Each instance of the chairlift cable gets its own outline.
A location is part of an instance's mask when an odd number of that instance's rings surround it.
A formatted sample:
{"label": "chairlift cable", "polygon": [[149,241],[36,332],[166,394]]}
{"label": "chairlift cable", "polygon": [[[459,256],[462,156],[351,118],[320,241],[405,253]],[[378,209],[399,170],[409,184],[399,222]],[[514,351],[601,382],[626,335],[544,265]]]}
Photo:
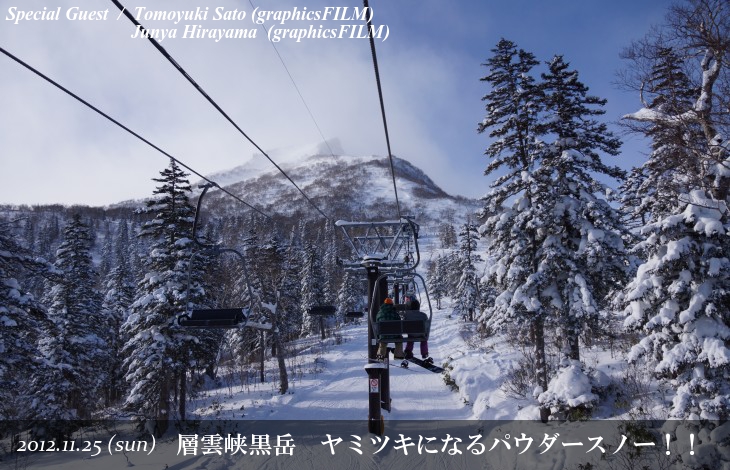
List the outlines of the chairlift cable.
{"label": "chairlift cable", "polygon": [[[329,151],[330,155],[334,158],[334,153],[329,143],[325,137],[314,115],[306,101],[290,71],[274,42],[273,41],[269,41],[291,81],[292,84],[295,89],[314,124],[319,134]],[[268,37],[268,29],[264,22],[260,25]],[[255,8],[252,0],[248,1],[254,11]]]}
{"label": "chairlift cable", "polygon": [[270,161],[299,192],[307,201],[313,207],[328,221],[333,222],[304,192],[270,156],[250,137],[241,128],[221,107],[185,70],[156,40],[153,35],[148,33],[146,28],[138,22],[130,12],[117,0],[111,0],[117,7],[140,31],[153,45],[193,86],[226,120],[264,156]]}
{"label": "chairlift cable", "polygon": [[197,176],[206,181],[256,212],[270,220],[270,216],[219,185],[219,184],[198,172],[189,166],[154,144],[139,134],[112,117],[76,94],[33,67],[0,46],[0,51],[8,57],[32,72],[94,111],[100,115],[164,155]]}
{"label": "chairlift cable", "polygon": [[[397,189],[394,166],[385,111],[383,94],[382,89],[377,59],[374,37],[372,33],[372,15],[369,15],[367,21],[368,33],[370,44],[373,65],[377,87],[386,142],[395,196],[398,215],[398,219],[402,218]],[[367,0],[363,0],[366,13],[367,12],[371,11]]]}

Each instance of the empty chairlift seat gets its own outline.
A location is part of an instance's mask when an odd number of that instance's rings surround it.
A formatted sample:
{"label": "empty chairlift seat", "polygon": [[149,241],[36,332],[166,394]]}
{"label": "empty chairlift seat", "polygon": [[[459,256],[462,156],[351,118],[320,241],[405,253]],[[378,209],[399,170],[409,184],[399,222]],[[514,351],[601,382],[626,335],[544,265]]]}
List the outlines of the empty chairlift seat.
{"label": "empty chairlift seat", "polygon": [[307,314],[314,316],[328,316],[336,314],[336,307],[331,305],[316,305],[318,306],[313,306],[308,309]]}
{"label": "empty chairlift seat", "polygon": [[345,313],[345,321],[348,322],[358,322],[365,316],[364,312],[358,311],[350,311]]}
{"label": "empty chairlift seat", "polygon": [[245,323],[248,316],[248,309],[240,308],[232,308],[228,309],[195,309],[189,314],[185,314],[180,317],[178,321],[179,325],[183,327],[202,328],[236,328]]}

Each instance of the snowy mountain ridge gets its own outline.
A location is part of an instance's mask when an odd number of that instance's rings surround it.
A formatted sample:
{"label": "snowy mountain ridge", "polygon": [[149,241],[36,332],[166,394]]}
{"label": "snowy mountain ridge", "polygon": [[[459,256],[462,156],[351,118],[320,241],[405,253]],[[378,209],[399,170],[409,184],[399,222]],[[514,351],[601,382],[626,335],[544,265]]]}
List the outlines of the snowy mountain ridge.
{"label": "snowy mountain ridge", "polygon": [[[398,214],[389,158],[374,155],[359,156],[323,153],[310,153],[312,149],[296,149],[291,151],[273,152],[269,155],[313,203],[331,217],[355,220],[377,220],[394,218]],[[256,155],[245,163],[229,170],[211,174],[209,178],[266,213],[287,216],[295,215],[319,217],[317,212],[283,174],[261,155]],[[475,212],[480,208],[479,201],[447,194],[422,170],[403,158],[393,157],[393,167],[401,212],[429,224],[438,220],[459,218]],[[215,196],[211,193],[212,205],[227,212],[233,208],[220,193]]]}

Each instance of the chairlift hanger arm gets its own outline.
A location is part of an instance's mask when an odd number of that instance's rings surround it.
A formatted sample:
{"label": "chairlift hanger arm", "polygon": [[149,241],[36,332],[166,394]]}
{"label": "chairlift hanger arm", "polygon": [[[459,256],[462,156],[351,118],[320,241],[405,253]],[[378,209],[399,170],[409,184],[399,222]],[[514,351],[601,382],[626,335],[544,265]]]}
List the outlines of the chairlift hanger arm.
{"label": "chairlift hanger arm", "polygon": [[207,244],[201,241],[197,237],[197,231],[198,223],[201,211],[202,203],[204,197],[209,189],[213,187],[218,187],[218,184],[209,183],[201,185],[202,191],[198,198],[196,208],[194,221],[192,229],[192,238],[195,243],[199,246],[208,249],[213,249],[217,248],[217,245]]}
{"label": "chairlift hanger arm", "polygon": [[189,298],[192,281],[192,272],[196,256],[200,256],[200,252],[193,251],[190,257],[188,268],[185,307],[187,311],[178,318],[178,324],[183,327],[202,328],[230,328],[245,327],[254,310],[255,298],[249,279],[246,258],[242,253],[235,249],[221,247],[216,244],[208,244],[198,239],[197,228],[200,217],[202,202],[208,190],[218,185],[210,184],[201,185],[202,191],[198,198],[192,230],[192,239],[202,250],[210,252],[217,256],[226,253],[235,254],[241,261],[245,283],[248,291],[250,305],[246,308],[222,309],[191,309]]}
{"label": "chairlift hanger arm", "polygon": [[[394,220],[370,222],[356,222],[339,220],[334,224],[342,229],[346,239],[356,255],[364,260],[368,258],[377,258],[381,264],[392,264],[400,254],[404,245],[412,239],[416,250],[416,262],[409,268],[414,270],[420,261],[420,254],[418,250],[418,226],[409,218],[403,217],[398,220]],[[389,234],[383,233],[383,229],[390,229],[393,233]],[[362,234],[350,234],[347,229],[353,230]]]}

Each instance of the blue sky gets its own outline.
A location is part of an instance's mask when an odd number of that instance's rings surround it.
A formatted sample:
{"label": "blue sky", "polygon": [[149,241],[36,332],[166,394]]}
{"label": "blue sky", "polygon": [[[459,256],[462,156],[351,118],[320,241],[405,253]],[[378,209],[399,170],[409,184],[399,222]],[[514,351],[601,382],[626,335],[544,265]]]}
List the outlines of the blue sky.
{"label": "blue sky", "polygon": [[[619,51],[661,21],[670,1],[586,0],[451,1],[415,0],[371,0],[375,25],[388,24],[390,35],[377,49],[393,153],[421,167],[448,193],[477,197],[487,192],[489,179],[483,175],[488,137],[476,133],[476,125],[484,116],[482,97],[489,89],[479,80],[488,70],[482,66],[501,37],[508,38],[544,61],[561,53],[578,72],[592,93],[608,99],[606,119],[611,122],[639,108],[638,97],[615,88],[615,72],[622,66]],[[62,83],[203,174],[229,169],[253,157],[255,149],[215,112],[146,40],[129,38],[135,28],[108,2],[57,0],[0,0],[0,45]],[[4,56],[0,56],[0,140],[3,144],[0,178],[0,203],[52,203],[101,205],[149,196],[155,183],[151,181],[166,164],[164,157],[59,92]],[[274,155],[315,147],[321,139],[273,49],[259,29],[256,39],[166,39],[161,43],[259,145]],[[368,41],[355,39],[319,40],[277,42],[278,49],[327,139],[338,139],[345,153],[357,155],[386,154]],[[197,5],[251,11],[248,0],[123,0],[127,7],[145,6],[159,10],[194,9]],[[253,4],[270,10],[285,10],[297,6],[314,10],[329,6],[362,6],[355,0],[258,0]],[[61,20],[15,24],[6,20],[9,7],[38,10],[62,6]],[[624,154],[608,162],[627,168],[641,161],[645,146],[635,138],[625,137]],[[108,21],[72,22],[62,15],[71,6],[109,10]],[[248,19],[240,23],[209,22],[206,27],[257,28]],[[175,27],[165,22],[142,22],[149,28]],[[290,23],[284,26],[305,27],[319,22]]]}

